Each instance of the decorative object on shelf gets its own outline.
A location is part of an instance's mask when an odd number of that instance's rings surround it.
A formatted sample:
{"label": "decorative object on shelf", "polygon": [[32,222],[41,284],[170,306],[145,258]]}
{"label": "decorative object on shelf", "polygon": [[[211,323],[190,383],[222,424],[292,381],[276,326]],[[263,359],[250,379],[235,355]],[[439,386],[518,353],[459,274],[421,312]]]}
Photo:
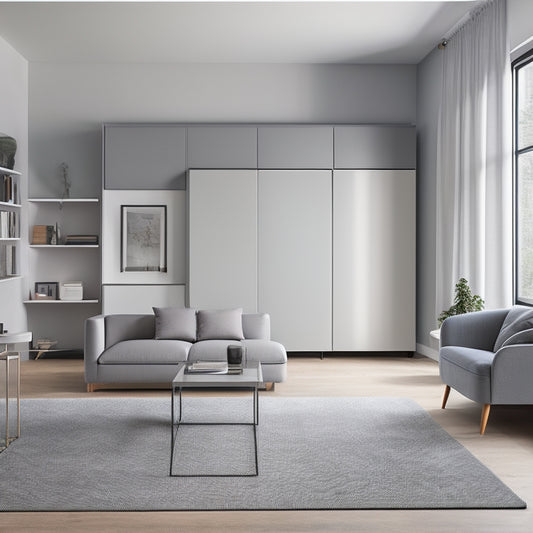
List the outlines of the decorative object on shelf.
{"label": "decorative object on shelf", "polygon": [[167,272],[166,235],[166,205],[145,206],[133,205],[121,205],[121,272]]}
{"label": "decorative object on shelf", "polygon": [[83,300],[83,285],[81,281],[73,281],[69,282],[61,282],[59,289],[59,300],[75,301],[79,301]]}
{"label": "decorative object on shelf", "polygon": [[[70,198],[70,194],[71,182],[69,175],[69,169],[68,165],[64,162],[59,165],[60,177],[62,181],[63,186],[63,190],[61,198],[62,200]],[[62,206],[60,203],[60,209]]]}
{"label": "decorative object on shelf", "polygon": [[45,339],[39,339],[34,342],[36,343],[35,344],[34,349],[43,350],[49,350],[59,342],[55,340]]}
{"label": "decorative object on shelf", "polygon": [[60,236],[60,231],[57,223],[54,225],[34,225],[32,233],[32,245],[55,245],[59,244]]}
{"label": "decorative object on shelf", "polygon": [[466,279],[461,277],[455,287],[455,293],[454,304],[447,310],[443,311],[438,318],[439,327],[445,319],[449,317],[462,314],[476,311],[480,311],[484,309],[484,300],[478,295],[473,295]]}
{"label": "decorative object on shelf", "polygon": [[12,137],[4,133],[0,133],[0,166],[10,169],[14,169],[15,160],[15,156],[17,148],[17,144],[16,140]]}
{"label": "decorative object on shelf", "polygon": [[58,297],[58,282],[35,282],[35,300],[56,300]]}

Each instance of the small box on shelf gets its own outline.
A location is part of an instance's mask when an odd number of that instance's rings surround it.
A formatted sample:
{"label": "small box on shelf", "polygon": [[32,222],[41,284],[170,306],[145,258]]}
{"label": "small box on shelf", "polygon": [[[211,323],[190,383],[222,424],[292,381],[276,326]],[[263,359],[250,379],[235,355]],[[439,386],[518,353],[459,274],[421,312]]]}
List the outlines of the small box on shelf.
{"label": "small box on shelf", "polygon": [[59,294],[60,300],[73,301],[79,301],[83,300],[83,285],[81,281],[72,281],[70,282],[61,282]]}

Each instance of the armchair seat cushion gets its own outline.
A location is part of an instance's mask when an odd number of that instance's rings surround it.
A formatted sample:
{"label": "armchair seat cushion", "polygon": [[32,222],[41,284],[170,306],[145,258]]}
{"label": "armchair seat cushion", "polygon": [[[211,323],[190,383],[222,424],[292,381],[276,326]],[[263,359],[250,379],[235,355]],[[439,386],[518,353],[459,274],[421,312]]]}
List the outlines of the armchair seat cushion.
{"label": "armchair seat cushion", "polygon": [[457,346],[447,346],[441,348],[439,364],[441,377],[444,382],[467,397],[475,401],[483,403],[490,403],[491,399],[491,367],[495,354],[490,351]]}
{"label": "armchair seat cushion", "polygon": [[491,367],[495,356],[495,352],[471,348],[456,346],[447,346],[440,349],[440,360],[444,363],[458,366],[464,370],[480,376],[486,376],[490,377],[491,373]]}
{"label": "armchair seat cushion", "polygon": [[187,360],[191,343],[184,341],[172,340],[138,339],[123,341],[115,344],[103,352],[98,359],[98,364],[106,365],[119,364],[147,364],[147,360],[151,364],[160,365],[176,364]]}

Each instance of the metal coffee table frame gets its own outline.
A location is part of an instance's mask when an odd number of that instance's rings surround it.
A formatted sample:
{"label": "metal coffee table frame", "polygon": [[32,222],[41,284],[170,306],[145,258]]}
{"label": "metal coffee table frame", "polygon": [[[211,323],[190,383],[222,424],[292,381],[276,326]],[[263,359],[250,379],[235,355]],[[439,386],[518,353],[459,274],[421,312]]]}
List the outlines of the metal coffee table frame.
{"label": "metal coffee table frame", "polygon": [[[245,367],[242,374],[233,374],[185,373],[186,364],[182,363],[172,383],[171,402],[171,439],[170,470],[169,475],[173,477],[254,477],[258,476],[258,459],[257,436],[256,428],[259,423],[259,400],[258,391],[263,379],[260,363],[250,362]],[[174,452],[179,427],[184,425],[195,426],[252,426],[253,430],[254,443],[255,471],[250,474],[173,474]],[[183,389],[200,389],[198,388],[221,389],[232,388],[251,391],[253,398],[253,422],[182,422],[183,408]],[[176,391],[178,391],[179,407],[176,409]],[[179,415],[176,420],[176,410]]]}

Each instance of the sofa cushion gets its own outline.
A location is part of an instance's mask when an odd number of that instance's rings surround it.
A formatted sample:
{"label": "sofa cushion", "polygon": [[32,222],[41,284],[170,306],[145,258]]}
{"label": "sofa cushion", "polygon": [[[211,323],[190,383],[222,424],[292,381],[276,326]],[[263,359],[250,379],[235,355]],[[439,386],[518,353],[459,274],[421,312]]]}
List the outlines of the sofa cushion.
{"label": "sofa cushion", "polygon": [[244,338],[242,324],[242,308],[237,309],[219,310],[200,310],[197,314],[197,341],[208,340],[241,340]]}
{"label": "sofa cushion", "polygon": [[440,349],[439,356],[441,368],[445,363],[454,365],[468,372],[482,376],[486,376],[490,377],[491,373],[491,367],[495,356],[494,352],[471,348],[455,346],[445,346]]}
{"label": "sofa cushion", "polygon": [[175,339],[190,342],[196,341],[196,310],[188,308],[170,307],[161,308],[153,307],[155,318],[155,339]]}
{"label": "sofa cushion", "polygon": [[502,347],[519,344],[533,344],[533,328],[531,329],[527,329],[514,334],[510,337],[503,343]]}
{"label": "sofa cushion", "polygon": [[123,341],[115,344],[103,352],[98,359],[98,364],[108,365],[115,364],[176,364],[187,360],[191,344],[185,341],[175,340],[138,339]]}
{"label": "sofa cushion", "polygon": [[504,344],[509,339],[515,334],[524,330],[531,329],[533,328],[533,309],[521,306],[517,306],[510,309],[509,312],[505,318],[494,346],[494,352],[498,351]]}
{"label": "sofa cushion", "polygon": [[153,339],[155,331],[155,321],[153,315],[123,314],[114,314],[105,317],[105,344],[106,348],[111,346],[121,341],[133,339]]}

